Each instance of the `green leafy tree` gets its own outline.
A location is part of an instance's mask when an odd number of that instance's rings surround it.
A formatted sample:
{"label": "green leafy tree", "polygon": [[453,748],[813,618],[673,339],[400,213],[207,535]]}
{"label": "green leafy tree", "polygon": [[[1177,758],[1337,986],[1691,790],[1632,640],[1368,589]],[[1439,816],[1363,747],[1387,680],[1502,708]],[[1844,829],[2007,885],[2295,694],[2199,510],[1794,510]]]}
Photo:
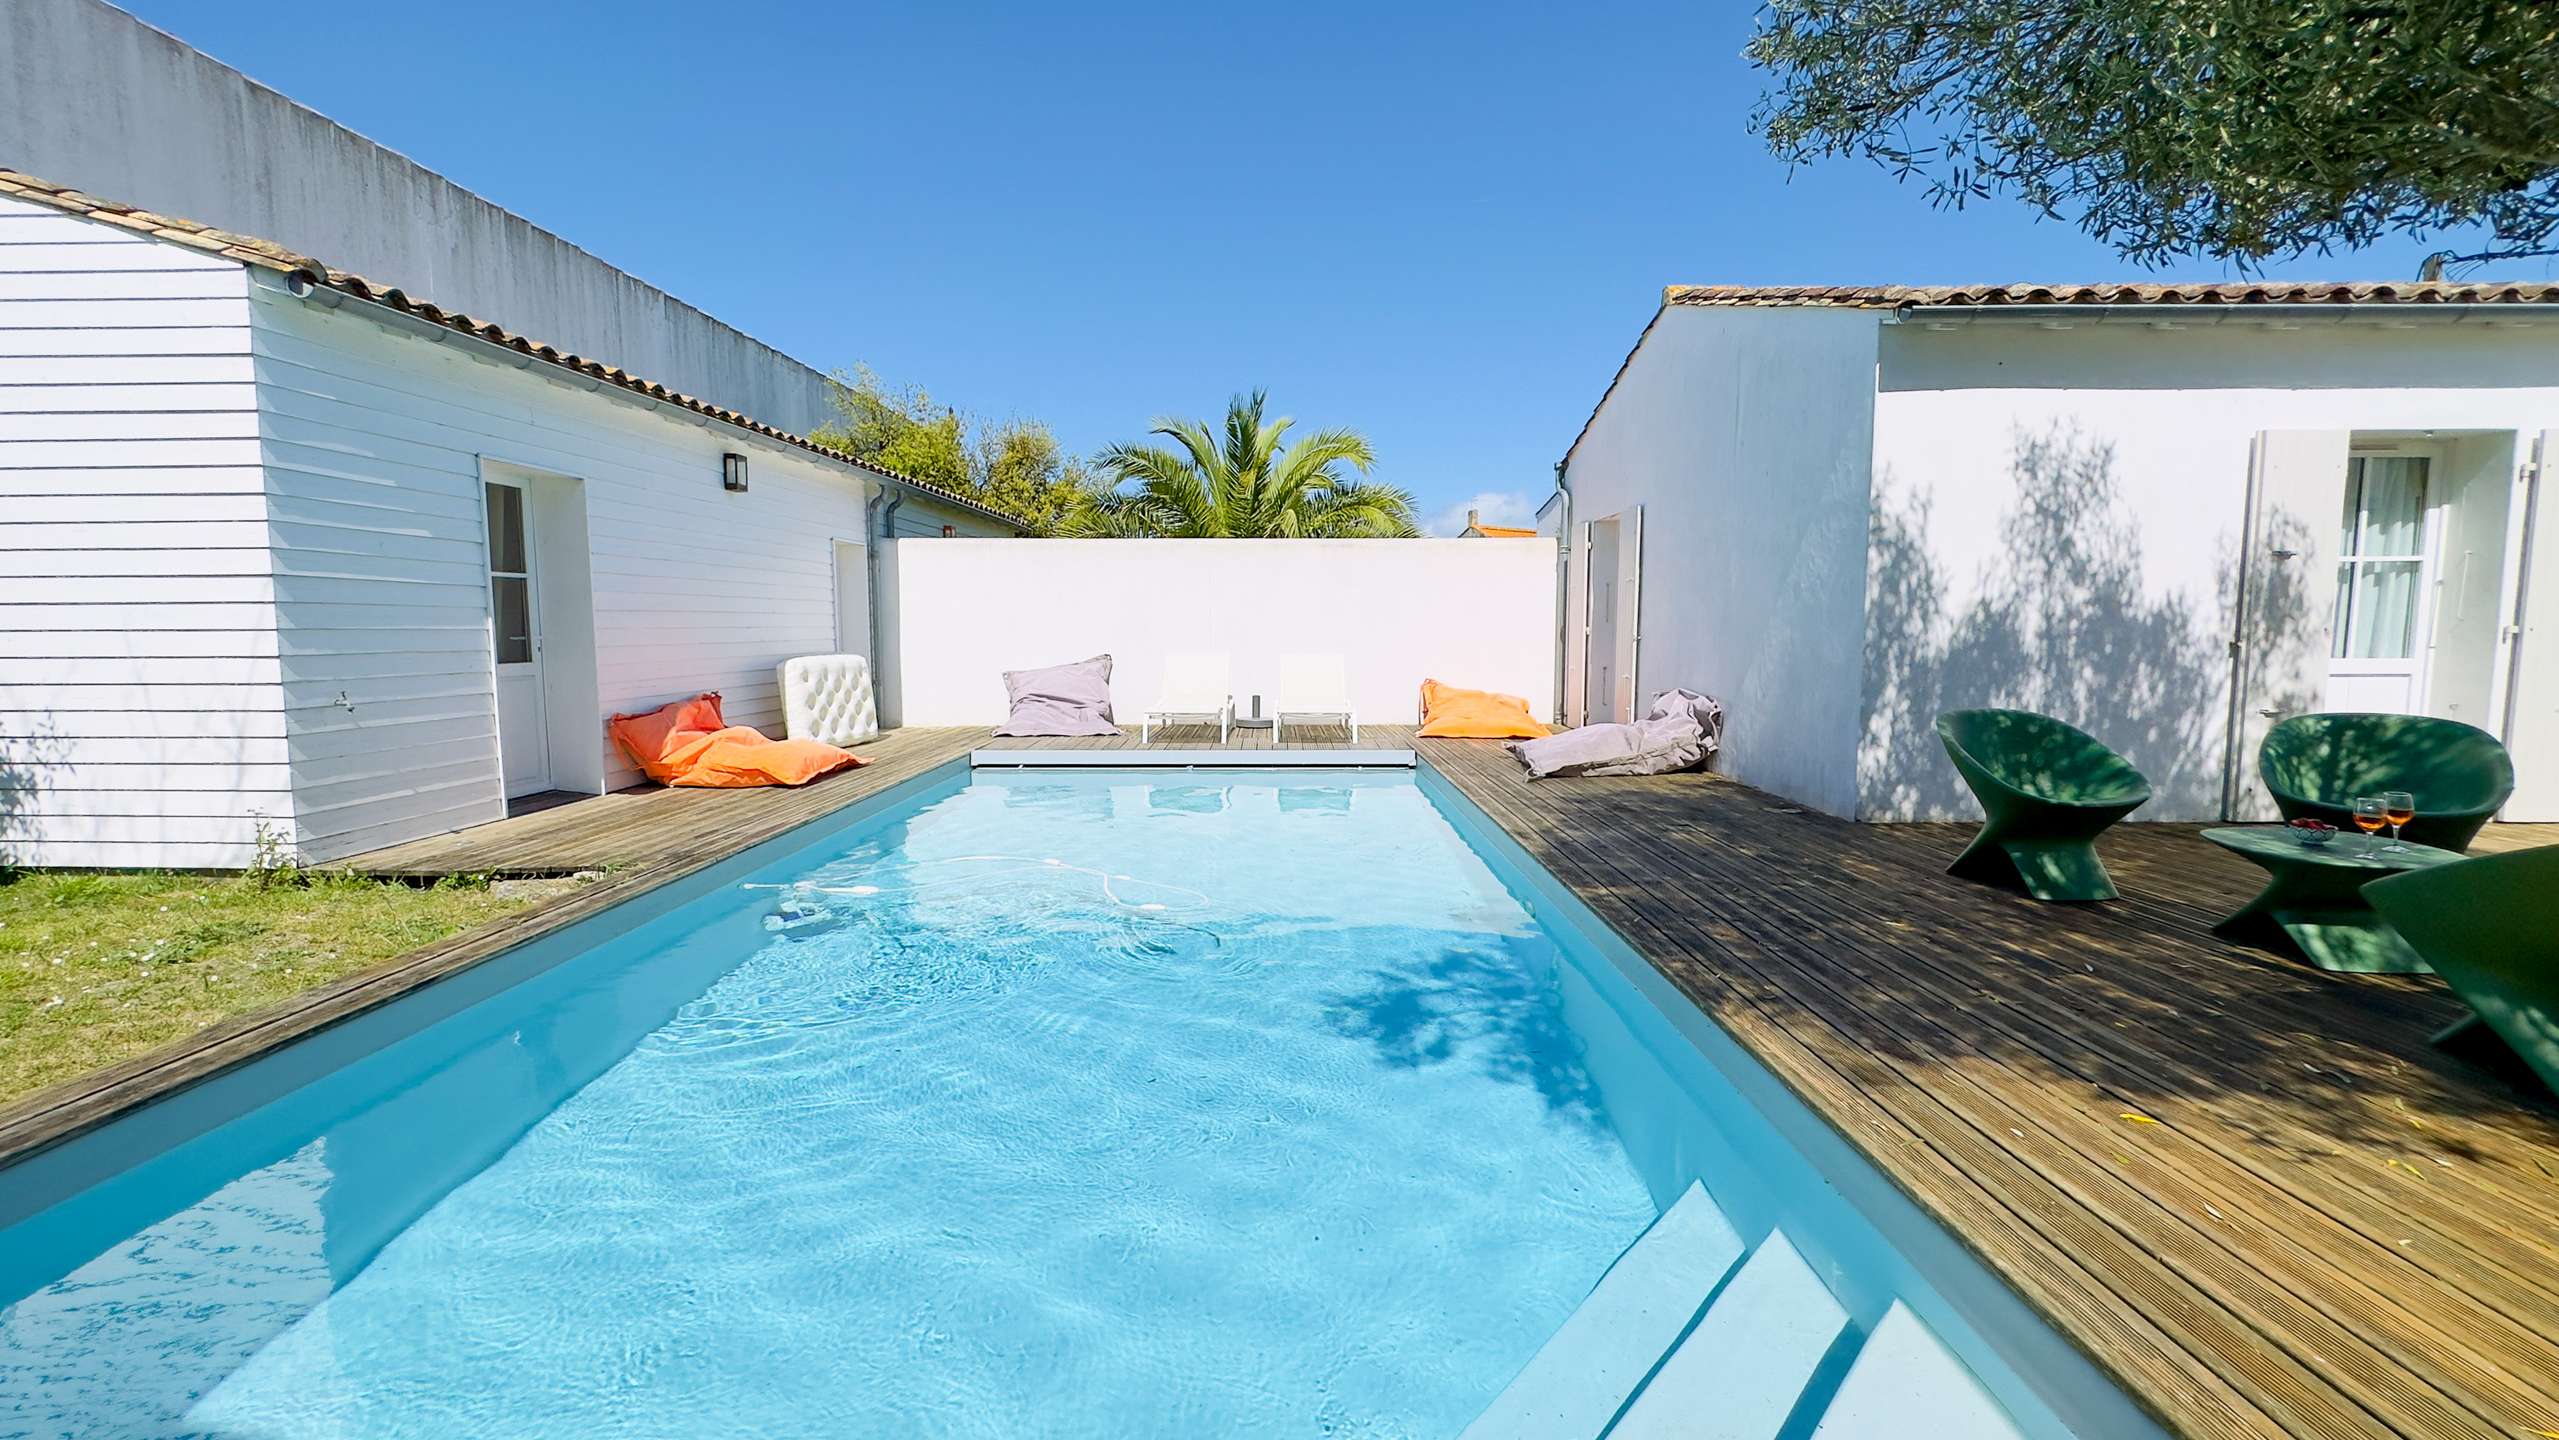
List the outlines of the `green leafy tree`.
{"label": "green leafy tree", "polygon": [[1043,423],[1015,420],[992,427],[978,439],[975,464],[981,498],[994,507],[1023,519],[1036,535],[1059,535],[1082,508],[1099,483],[1083,460],[1065,456],[1053,434]]}
{"label": "green leafy tree", "polygon": [[958,493],[1021,520],[1032,534],[1053,535],[1083,504],[1094,483],[1082,462],[1065,457],[1052,432],[1041,422],[1017,419],[986,425],[936,402],[922,388],[891,389],[866,367],[858,367],[852,379],[837,381],[832,398],[838,418],[817,429],[810,438],[893,472]]}
{"label": "green leafy tree", "polygon": [[1409,538],[1418,534],[1410,492],[1364,479],[1375,462],[1368,440],[1348,429],[1326,429],[1288,443],[1289,417],[1265,420],[1266,393],[1258,391],[1232,399],[1221,434],[1204,421],[1160,419],[1150,431],[1172,445],[1113,445],[1095,459],[1103,485],[1089,494],[1067,533],[1096,536],[1158,536],[1200,538]]}
{"label": "green leafy tree", "polygon": [[1925,182],[1940,205],[2010,194],[2148,264],[2187,254],[2253,260],[2365,246],[2387,235],[2484,230],[2490,242],[2475,254],[2435,256],[2429,266],[2550,254],[2559,235],[2559,5],[2545,0],[1769,0],[1747,54],[1773,76],[1752,123],[1776,155],[1793,162],[1858,155]]}

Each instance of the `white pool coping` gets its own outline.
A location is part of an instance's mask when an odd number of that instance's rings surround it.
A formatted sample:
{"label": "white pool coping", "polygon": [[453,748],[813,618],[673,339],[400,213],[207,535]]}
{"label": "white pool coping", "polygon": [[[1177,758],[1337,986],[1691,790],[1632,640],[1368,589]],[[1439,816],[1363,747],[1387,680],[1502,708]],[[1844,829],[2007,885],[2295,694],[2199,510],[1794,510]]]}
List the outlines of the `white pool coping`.
{"label": "white pool coping", "polygon": [[1216,768],[1262,770],[1278,768],[1413,768],[1416,754],[1410,749],[1313,748],[1254,750],[1155,748],[1078,750],[1072,749],[983,748],[970,753],[972,767]]}

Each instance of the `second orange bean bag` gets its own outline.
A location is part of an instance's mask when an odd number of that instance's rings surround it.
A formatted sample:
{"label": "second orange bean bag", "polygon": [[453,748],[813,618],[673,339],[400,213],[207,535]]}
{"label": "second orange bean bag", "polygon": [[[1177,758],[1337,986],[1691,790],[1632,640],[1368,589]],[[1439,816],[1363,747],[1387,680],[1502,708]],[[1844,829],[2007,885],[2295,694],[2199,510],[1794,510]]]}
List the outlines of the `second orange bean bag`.
{"label": "second orange bean bag", "polygon": [[1435,680],[1426,680],[1422,688],[1423,723],[1418,732],[1419,736],[1442,738],[1533,738],[1548,735],[1550,728],[1534,719],[1528,702],[1520,697],[1445,685]]}

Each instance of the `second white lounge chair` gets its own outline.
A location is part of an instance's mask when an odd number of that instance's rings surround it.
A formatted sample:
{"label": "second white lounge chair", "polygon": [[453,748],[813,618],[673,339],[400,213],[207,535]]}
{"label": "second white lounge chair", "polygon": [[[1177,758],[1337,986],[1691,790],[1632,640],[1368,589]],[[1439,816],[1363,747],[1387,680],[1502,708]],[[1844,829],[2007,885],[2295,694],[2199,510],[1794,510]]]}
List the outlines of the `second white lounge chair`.
{"label": "second white lounge chair", "polygon": [[1231,658],[1223,652],[1175,652],[1168,655],[1158,701],[1141,714],[1141,744],[1149,742],[1154,725],[1178,723],[1217,724],[1221,746],[1226,743],[1232,725]]}
{"label": "second white lounge chair", "polygon": [[1299,653],[1282,655],[1273,719],[1273,743],[1280,743],[1286,723],[1337,722],[1348,729],[1351,743],[1358,743],[1358,725],[1351,702],[1344,659],[1339,653]]}

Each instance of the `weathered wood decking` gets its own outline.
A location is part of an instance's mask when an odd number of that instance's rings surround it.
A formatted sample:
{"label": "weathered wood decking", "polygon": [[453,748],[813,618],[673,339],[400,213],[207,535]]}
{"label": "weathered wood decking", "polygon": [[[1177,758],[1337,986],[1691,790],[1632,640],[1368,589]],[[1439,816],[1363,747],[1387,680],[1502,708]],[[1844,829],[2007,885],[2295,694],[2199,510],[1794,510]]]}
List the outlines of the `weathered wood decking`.
{"label": "weathered wood decking", "polygon": [[[2559,1432],[2559,1106],[2428,1045],[2460,1008],[2431,977],[2344,977],[2220,943],[2204,928],[2255,890],[2258,872],[2172,826],[2124,826],[2101,846],[2126,899],[2097,907],[2044,906],[1943,875],[1971,826],[1862,827],[1799,811],[1750,788],[1702,776],[1532,783],[1491,746],[1422,740],[1419,750],[1734,1035],[2178,1432],[2194,1436],[2518,1436]],[[2502,827],[2491,846],[2547,841],[2549,828]]]}
{"label": "weathered wood decking", "polygon": [[[2125,899],[2102,907],[2044,906],[1943,875],[1969,825],[1850,826],[1712,776],[1529,783],[1492,742],[1413,741],[1407,727],[1368,727],[1362,744],[1419,751],[2176,1432],[2196,1436],[2559,1435],[2559,1105],[2426,1043],[2460,1009],[2431,978],[2334,976],[2211,939],[2205,927],[2254,891],[2258,872],[2174,826],[2124,826],[2102,844]],[[611,872],[601,884],[0,1113],[0,1160],[717,860],[989,743],[988,731],[903,730],[864,750],[876,763],[796,791],[652,791],[597,797],[356,859],[356,868],[394,874]],[[2559,827],[2492,827],[2480,849],[2559,840]],[[1005,743],[1134,749],[1134,735],[1115,740]],[[1215,738],[1178,732],[1164,746],[1197,749]]]}

